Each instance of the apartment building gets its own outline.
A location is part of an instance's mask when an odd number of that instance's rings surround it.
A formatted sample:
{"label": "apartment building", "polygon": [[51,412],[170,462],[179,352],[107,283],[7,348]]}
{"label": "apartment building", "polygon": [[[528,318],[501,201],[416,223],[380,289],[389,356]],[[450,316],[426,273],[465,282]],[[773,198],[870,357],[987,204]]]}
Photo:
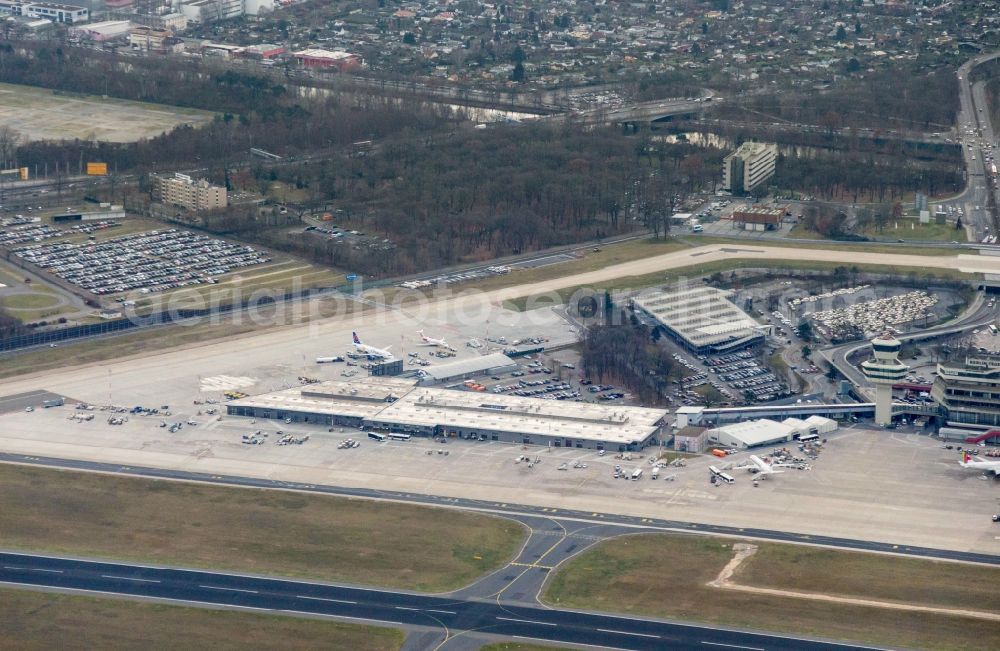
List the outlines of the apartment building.
{"label": "apartment building", "polygon": [[227,191],[225,187],[212,185],[203,179],[196,180],[187,175],[176,173],[172,176],[154,176],[153,199],[160,202],[186,208],[195,211],[202,211],[223,208],[228,205]]}

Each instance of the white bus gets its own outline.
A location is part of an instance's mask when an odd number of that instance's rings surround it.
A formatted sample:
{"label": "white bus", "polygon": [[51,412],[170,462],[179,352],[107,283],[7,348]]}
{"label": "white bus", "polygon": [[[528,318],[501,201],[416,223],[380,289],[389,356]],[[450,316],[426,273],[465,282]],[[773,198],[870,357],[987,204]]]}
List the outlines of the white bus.
{"label": "white bus", "polygon": [[714,466],[710,466],[710,470],[713,476],[717,478],[717,480],[724,482],[728,484],[733,484],[735,480],[732,476],[727,473],[720,470]]}
{"label": "white bus", "polygon": [[799,437],[798,441],[801,443],[808,443],[817,441],[820,439],[819,435],[810,433],[811,434],[806,434]]}
{"label": "white bus", "polygon": [[389,439],[401,441],[406,441],[410,440],[411,436],[410,434],[398,433],[391,433],[387,435]]}
{"label": "white bus", "polygon": [[997,326],[991,323],[992,324],[988,324],[988,327],[992,335],[997,335],[998,331],[998,330]]}
{"label": "white bus", "polygon": [[386,441],[387,437],[386,435],[375,432],[368,432],[368,438],[380,442]]}

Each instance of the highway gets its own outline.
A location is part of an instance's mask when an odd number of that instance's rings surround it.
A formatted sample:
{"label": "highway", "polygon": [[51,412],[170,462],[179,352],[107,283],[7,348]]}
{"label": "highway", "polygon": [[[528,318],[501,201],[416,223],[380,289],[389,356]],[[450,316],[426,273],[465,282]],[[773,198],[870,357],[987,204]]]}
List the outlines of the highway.
{"label": "highway", "polygon": [[[960,89],[960,110],[958,118],[956,141],[963,145],[967,174],[967,187],[962,193],[948,202],[964,206],[967,227],[973,241],[980,241],[989,234],[996,234],[996,223],[989,209],[990,180],[986,174],[984,155],[991,153],[982,146],[982,142],[992,144],[996,151],[997,139],[990,120],[982,82],[973,85],[969,77],[974,67],[1000,57],[1000,53],[993,53],[973,58],[961,66],[957,71]],[[976,132],[971,135],[966,134],[966,128]]]}
{"label": "highway", "polygon": [[516,637],[562,643],[636,650],[730,648],[781,650],[786,649],[816,650],[854,648],[849,645],[636,618],[554,609],[503,606],[495,602],[422,595],[232,574],[91,561],[12,553],[0,553],[0,583],[166,600],[184,603],[303,615],[323,615],[378,623],[425,627],[442,627],[452,631],[474,631],[512,638]]}

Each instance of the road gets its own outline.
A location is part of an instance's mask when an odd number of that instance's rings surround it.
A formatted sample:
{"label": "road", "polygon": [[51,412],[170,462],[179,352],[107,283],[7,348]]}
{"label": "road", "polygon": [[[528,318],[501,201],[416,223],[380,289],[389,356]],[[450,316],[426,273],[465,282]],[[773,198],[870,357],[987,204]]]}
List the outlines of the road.
{"label": "road", "polygon": [[972,240],[978,242],[990,234],[996,234],[996,221],[987,208],[990,182],[984,162],[984,155],[992,153],[982,145],[989,144],[996,148],[997,138],[990,120],[982,82],[973,85],[969,77],[974,67],[1000,57],[1000,53],[992,53],[971,59],[961,66],[957,72],[960,89],[960,110],[958,118],[956,141],[962,144],[967,173],[967,187],[962,193],[948,202],[962,206],[965,213],[965,221]]}
{"label": "road", "polygon": [[[898,337],[903,342],[916,341],[960,333],[996,322],[1000,308],[989,308],[982,293],[977,293],[974,303],[958,318],[946,324],[937,327],[905,334]],[[872,387],[860,370],[848,360],[859,351],[870,347],[870,342],[864,342],[853,342],[822,350],[821,354],[829,362],[856,387],[863,392]]]}
{"label": "road", "polygon": [[638,650],[727,648],[820,650],[854,648],[848,645],[652,620],[536,607],[510,607],[487,601],[432,596],[239,575],[69,559],[0,552],[0,581],[11,584],[169,600],[176,602],[230,607],[286,614],[325,615],[377,623],[442,628],[452,631],[478,631],[511,638],[524,638],[561,643]]}

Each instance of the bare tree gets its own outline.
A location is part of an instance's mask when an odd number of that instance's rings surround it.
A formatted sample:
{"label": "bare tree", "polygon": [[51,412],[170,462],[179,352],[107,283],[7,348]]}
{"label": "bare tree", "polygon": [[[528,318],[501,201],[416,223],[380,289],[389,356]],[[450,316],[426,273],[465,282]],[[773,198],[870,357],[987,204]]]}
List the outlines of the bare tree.
{"label": "bare tree", "polygon": [[20,133],[6,125],[0,126],[0,163],[5,169],[14,165],[16,158],[17,149],[23,139]]}

